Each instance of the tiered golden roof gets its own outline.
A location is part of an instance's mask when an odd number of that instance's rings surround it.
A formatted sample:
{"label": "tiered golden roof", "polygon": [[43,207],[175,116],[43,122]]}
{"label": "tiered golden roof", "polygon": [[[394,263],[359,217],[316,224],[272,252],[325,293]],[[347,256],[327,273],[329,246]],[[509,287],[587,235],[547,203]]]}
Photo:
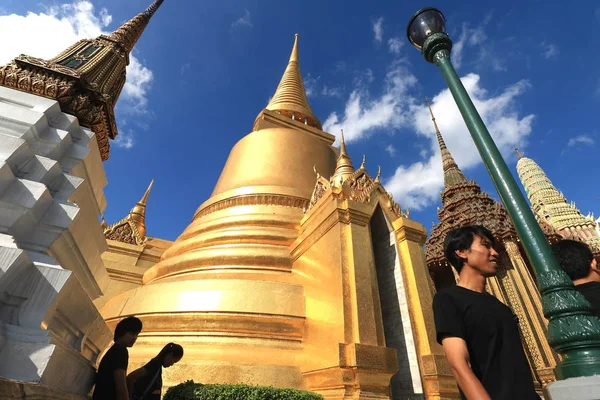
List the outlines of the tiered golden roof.
{"label": "tiered golden roof", "polygon": [[124,24],[108,36],[102,35],[94,39],[82,39],[52,59],[45,60],[25,55],[20,55],[10,63],[0,68],[0,85],[53,99],[59,102],[62,111],[76,116],[82,126],[88,127],[95,132],[102,160],[108,160],[110,151],[109,138],[114,140],[118,133],[114,115],[114,108],[125,83],[126,75],[126,67],[129,63],[129,54],[142,34],[150,19],[164,0],[155,0],[146,10]]}
{"label": "tiered golden roof", "polygon": [[[444,254],[444,240],[447,233],[451,230],[460,226],[476,224],[486,226],[499,241],[512,240],[518,240],[515,229],[504,207],[498,203],[487,194],[481,191],[480,186],[473,181],[468,181],[454,160],[445,143],[435,121],[432,110],[427,101],[434,125],[443,160],[444,188],[441,194],[442,208],[438,210],[439,223],[434,226],[426,245],[426,258],[429,268],[433,271],[448,267]],[[542,222],[540,224],[546,236],[553,240],[557,240],[560,236],[549,226]]]}
{"label": "tiered golden roof", "polygon": [[308,206],[306,212],[312,209],[330,188],[334,197],[341,199],[347,199],[359,202],[369,202],[373,193],[378,190],[387,200],[386,207],[397,217],[404,217],[408,218],[410,214],[409,210],[402,211],[400,205],[395,202],[392,195],[384,189],[380,181],[381,171],[380,166],[375,178],[371,177],[366,170],[366,160],[365,155],[359,168],[355,170],[350,157],[347,152],[344,138],[342,130],[339,155],[336,164],[336,168],[332,176],[328,179],[324,178],[315,170],[317,176],[317,180]]}
{"label": "tiered golden roof", "polygon": [[104,232],[104,236],[108,239],[135,245],[141,245],[145,244],[147,239],[146,234],[145,216],[147,201],[154,182],[153,179],[142,197],[131,210],[127,216],[119,221],[109,226],[106,225],[106,222],[103,216],[102,225]]}
{"label": "tiered golden roof", "polygon": [[543,221],[551,225],[565,238],[585,241],[592,249],[596,253],[600,252],[600,236],[596,230],[596,223],[586,218],[577,208],[573,202],[569,203],[562,193],[558,191],[538,164],[515,149],[519,157],[517,164],[517,172],[529,199],[533,210],[539,221]]}
{"label": "tiered golden roof", "polygon": [[[275,93],[269,102],[265,109],[272,111],[315,128],[322,129],[321,123],[313,113],[307,98],[305,91],[299,65],[298,44],[299,35],[296,33],[292,52],[287,66]],[[256,130],[257,121],[261,118],[262,111],[257,117],[254,128]]]}

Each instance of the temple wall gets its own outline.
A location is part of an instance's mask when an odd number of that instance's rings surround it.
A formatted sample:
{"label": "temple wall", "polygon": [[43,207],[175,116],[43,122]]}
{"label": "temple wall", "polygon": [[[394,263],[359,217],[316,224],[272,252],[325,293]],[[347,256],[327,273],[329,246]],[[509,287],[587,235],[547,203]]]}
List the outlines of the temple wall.
{"label": "temple wall", "polygon": [[390,229],[382,212],[378,209],[371,220],[370,226],[372,235],[373,249],[378,279],[386,346],[396,349],[399,371],[391,378],[391,385],[392,399],[415,400],[424,398],[423,389],[418,366],[418,360],[408,307],[408,302],[402,276],[400,260],[399,261],[394,233],[390,233]]}
{"label": "temple wall", "polygon": [[100,354],[110,342],[112,335],[93,303],[107,286],[109,279],[100,255],[107,247],[97,217],[106,205],[103,190],[106,180],[95,136],[91,131],[80,127],[75,117],[62,113],[57,102],[0,86],[0,377],[9,379],[0,384],[0,398],[11,388],[11,379],[45,385],[69,398],[87,395],[92,385],[96,363]]}

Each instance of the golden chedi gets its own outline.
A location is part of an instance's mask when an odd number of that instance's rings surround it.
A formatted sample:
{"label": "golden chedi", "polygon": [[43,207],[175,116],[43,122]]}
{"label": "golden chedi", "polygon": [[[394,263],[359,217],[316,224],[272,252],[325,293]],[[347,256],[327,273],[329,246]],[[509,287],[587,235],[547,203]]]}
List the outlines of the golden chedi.
{"label": "golden chedi", "polygon": [[597,223],[585,217],[576,206],[574,202],[568,202],[564,195],[555,187],[538,164],[515,148],[519,159],[517,163],[517,172],[538,221],[551,225],[564,238],[585,242],[592,250],[596,256],[600,256],[600,235],[597,230]]}
{"label": "golden chedi", "polygon": [[182,361],[165,372],[164,382],[168,387],[190,378],[203,383],[251,383],[314,390],[332,399],[381,399],[415,395],[433,399],[457,398],[458,393],[440,346],[435,341],[431,304],[433,289],[426,267],[422,248],[427,234],[422,226],[408,219],[379,182],[366,172],[365,162],[355,171],[343,141],[339,156],[333,145],[335,137],[322,129],[308,102],[300,74],[297,35],[289,61],[272,100],[258,115],[250,132],[234,146],[210,198],[199,207],[188,227],[154,265],[144,272],[142,285],[115,295],[102,306],[102,315],[112,327],[122,318],[133,314],[142,319],[145,327],[130,355],[131,369],[146,363],[168,340],[183,344],[186,353]]}

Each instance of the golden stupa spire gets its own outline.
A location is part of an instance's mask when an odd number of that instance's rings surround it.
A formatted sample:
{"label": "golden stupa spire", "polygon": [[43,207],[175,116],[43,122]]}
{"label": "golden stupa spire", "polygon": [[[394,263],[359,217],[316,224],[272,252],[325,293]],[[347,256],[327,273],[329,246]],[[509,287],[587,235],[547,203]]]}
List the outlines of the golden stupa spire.
{"label": "golden stupa spire", "polygon": [[337,159],[336,166],[334,173],[331,179],[335,184],[339,186],[345,180],[353,174],[355,170],[353,166],[351,158],[347,153],[343,129],[341,131],[340,146],[340,150],[339,155]]}
{"label": "golden stupa spire", "polygon": [[80,40],[56,56],[48,60],[44,60],[26,55],[20,55],[10,63],[0,67],[0,85],[46,97],[58,101],[63,112],[77,116],[80,125],[90,128],[96,135],[102,161],[109,158],[109,139],[115,139],[118,134],[114,113],[114,107],[124,86],[126,78],[126,68],[129,63],[129,54],[141,36],[152,16],[162,4],[163,0],[155,0],[147,9],[124,24],[108,36],[102,35],[96,38]]}
{"label": "golden stupa spire", "polygon": [[143,245],[146,240],[146,232],[145,217],[147,201],[155,179],[152,179],[142,198],[139,200],[126,217],[114,224],[109,226],[104,226],[105,222],[103,216],[103,228],[106,238],[131,244]]}
{"label": "golden stupa spire", "polygon": [[438,127],[428,99],[427,97],[425,100],[429,110],[434,126],[439,146],[441,151],[442,163],[444,175],[444,185],[447,187],[455,186],[459,184],[466,183],[467,181],[464,175],[454,160],[445,143]]}
{"label": "golden stupa spire", "polygon": [[313,113],[307,98],[301,75],[299,64],[298,47],[298,41],[299,35],[296,33],[293,47],[288,64],[277,88],[273,96],[266,107],[266,109],[288,117],[316,128],[322,129],[320,122]]}

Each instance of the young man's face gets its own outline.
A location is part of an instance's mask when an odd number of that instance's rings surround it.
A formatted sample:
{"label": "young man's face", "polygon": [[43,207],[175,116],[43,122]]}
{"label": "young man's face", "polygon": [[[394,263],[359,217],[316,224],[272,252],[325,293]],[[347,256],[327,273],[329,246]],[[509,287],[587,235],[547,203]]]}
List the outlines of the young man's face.
{"label": "young man's face", "polygon": [[139,333],[133,332],[128,332],[124,334],[122,338],[123,338],[122,343],[127,347],[132,347],[135,343],[138,337]]}
{"label": "young man's face", "polygon": [[495,276],[497,272],[497,264],[498,254],[493,247],[491,242],[488,238],[475,235],[469,250],[456,252],[458,255],[466,259],[465,265],[464,267],[468,266],[480,272],[485,277]]}

